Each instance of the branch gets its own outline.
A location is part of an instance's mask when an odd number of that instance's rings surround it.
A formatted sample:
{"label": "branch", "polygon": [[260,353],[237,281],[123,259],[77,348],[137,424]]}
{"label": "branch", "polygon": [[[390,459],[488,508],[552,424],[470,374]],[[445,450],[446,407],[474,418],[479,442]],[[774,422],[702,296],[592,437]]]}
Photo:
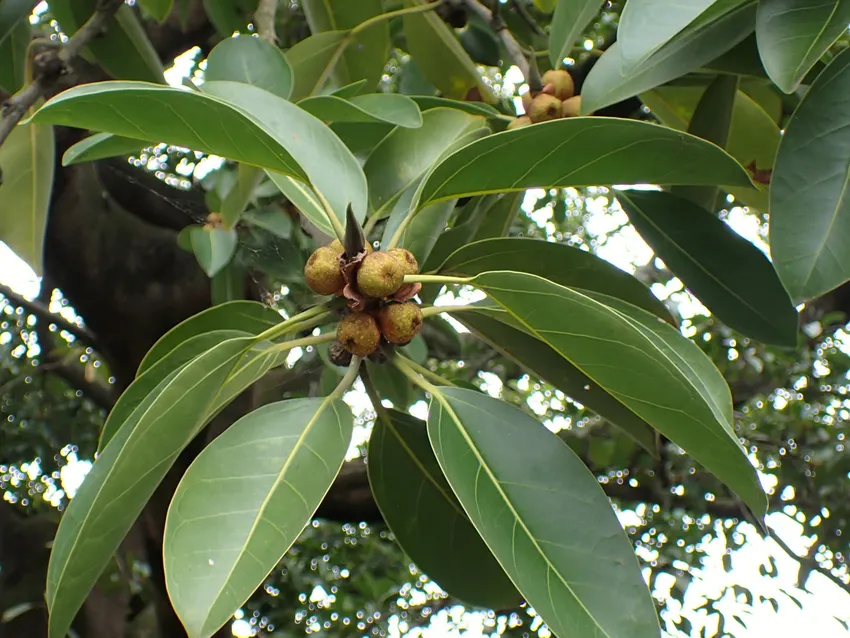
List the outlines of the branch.
{"label": "branch", "polygon": [[493,15],[491,11],[476,0],[464,0],[464,2],[469,9],[477,14],[494,29],[495,33],[499,36],[507,50],[513,60],[514,64],[518,67],[524,78],[528,79],[529,71],[529,62],[521,46],[512,35],[501,18]]}
{"label": "branch", "polygon": [[0,113],[0,147],[27,112],[54,87],[60,77],[70,73],[70,61],[80,54],[85,47],[106,28],[107,22],[124,3],[123,0],[99,0],[95,11],[76,33],[63,45],[50,47],[34,56],[32,70],[33,80],[9,98],[2,106]]}
{"label": "branch", "polygon": [[795,552],[776,534],[771,534],[769,537],[787,554],[793,559],[797,561],[800,565],[797,583],[797,587],[804,586],[811,571],[816,571],[826,577],[844,591],[850,594],[850,587],[840,578],[831,573],[831,570],[821,567],[814,558],[808,555],[800,556]]}
{"label": "branch", "polygon": [[97,337],[86,328],[77,325],[50,311],[47,305],[39,301],[31,301],[20,295],[4,284],[0,284],[0,294],[16,307],[21,307],[38,318],[50,323],[56,324],[60,330],[66,331],[81,341],[98,350]]}
{"label": "branch", "polygon": [[275,27],[275,18],[278,4],[278,0],[260,0],[254,15],[254,19],[259,37],[273,45],[277,45],[277,39]]}

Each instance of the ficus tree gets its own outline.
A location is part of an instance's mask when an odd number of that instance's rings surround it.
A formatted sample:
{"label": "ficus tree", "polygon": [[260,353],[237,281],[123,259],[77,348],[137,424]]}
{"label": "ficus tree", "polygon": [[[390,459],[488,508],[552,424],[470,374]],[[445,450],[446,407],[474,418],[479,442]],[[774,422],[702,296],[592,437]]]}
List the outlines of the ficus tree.
{"label": "ficus tree", "polygon": [[[755,459],[737,430],[730,387],[705,349],[683,334],[676,316],[643,282],[575,244],[518,236],[512,229],[524,191],[605,186],[662,262],[719,321],[752,342],[792,350],[802,341],[798,310],[850,281],[850,263],[842,252],[850,146],[842,143],[850,85],[847,56],[836,43],[850,20],[846,3],[719,0],[674,7],[652,0],[628,0],[622,8],[599,2],[360,1],[234,2],[76,0],[47,3],[46,14],[30,20],[33,2],[2,2],[0,38],[10,53],[1,83],[9,94],[0,123],[0,203],[24,214],[3,216],[0,237],[37,272],[51,275],[98,334],[98,304],[131,300],[112,320],[144,325],[136,334],[103,329],[105,341],[95,345],[121,386],[100,433],[95,464],[63,513],[50,550],[45,587],[49,637],[64,637],[152,502],[166,597],[187,636],[213,637],[262,584],[327,501],[352,443],[354,417],[342,397],[360,379],[376,413],[367,448],[369,494],[402,550],[457,601],[490,609],[511,609],[525,601],[557,637],[647,637],[661,634],[656,609],[633,549],[601,484],[574,446],[517,403],[430,366],[424,331],[453,332],[448,316],[511,363],[590,409],[651,460],[680,449],[724,486],[741,515],[760,527],[769,508]],[[105,215],[163,196],[116,160],[159,146],[162,155],[226,159],[189,222],[152,231],[130,222],[98,232]],[[156,248],[123,255],[161,273],[139,294],[129,276],[120,288],[80,291],[74,277],[97,287],[123,254],[98,264],[108,244],[136,233],[155,236]],[[249,392],[283,369],[298,348],[320,353],[322,382],[301,396],[251,404]],[[769,217],[770,259],[717,215],[731,201]],[[203,69],[178,86],[166,83],[162,63],[196,41],[206,48]],[[256,298],[256,277],[266,274],[286,284],[284,313]],[[514,66],[527,84],[520,115],[493,71]],[[68,244],[91,232],[95,249],[70,266]],[[435,304],[441,291],[478,292],[472,303]],[[428,398],[427,420],[415,419],[407,410],[411,393]],[[96,210],[100,218],[56,214],[61,206]],[[67,39],[43,37],[57,27]],[[600,42],[584,47],[588,32]]]}

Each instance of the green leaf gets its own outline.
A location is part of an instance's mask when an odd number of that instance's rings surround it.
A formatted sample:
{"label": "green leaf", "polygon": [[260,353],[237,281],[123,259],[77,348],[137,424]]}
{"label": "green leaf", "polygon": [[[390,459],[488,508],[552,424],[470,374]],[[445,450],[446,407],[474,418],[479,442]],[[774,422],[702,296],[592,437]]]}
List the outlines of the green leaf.
{"label": "green leaf", "polygon": [[[366,80],[368,90],[375,90],[381,78],[390,53],[390,39],[389,28],[386,20],[381,20],[356,35],[334,68],[333,76],[336,86],[341,87],[361,79]],[[312,34],[343,31],[354,28],[363,22],[383,13],[382,0],[359,0],[355,2],[348,0],[303,0],[302,5]]]}
{"label": "green leaf", "polygon": [[422,112],[439,107],[444,107],[456,109],[474,115],[480,115],[492,119],[499,119],[505,117],[491,105],[482,103],[459,101],[438,97],[422,95],[411,95],[410,98],[414,100]]}
{"label": "green leaf", "polygon": [[[246,207],[255,197],[255,192],[263,176],[263,172],[256,167],[240,163],[237,168],[235,181],[230,187],[222,201],[219,210],[222,220],[222,230],[227,232],[234,231],[234,247],[230,254],[235,251],[236,235],[233,227],[240,219]],[[226,247],[226,243],[219,240],[221,247]],[[219,250],[219,254],[223,257],[226,251]],[[202,263],[202,267],[207,270],[206,266]]]}
{"label": "green leaf", "polygon": [[9,35],[0,42],[0,88],[10,94],[15,93],[23,87],[26,81],[26,62],[28,48],[32,40],[32,28],[27,18],[23,19],[13,26]]}
{"label": "green leaf", "polygon": [[165,379],[137,408],[99,456],[63,515],[53,544],[48,567],[46,597],[49,615],[49,638],[63,638],[80,607],[142,509],[181,451],[203,427],[218,392],[237,362],[252,345],[253,337],[225,341],[197,358]]}
{"label": "green leaf", "polygon": [[654,456],[658,456],[658,447],[654,430],[647,423],[568,361],[547,344],[530,334],[505,311],[482,308],[480,312],[462,312],[454,314],[454,318],[503,355],[512,360],[535,376],[551,384],[581,404],[586,406],[612,423]]}
{"label": "green leaf", "polygon": [[312,35],[297,43],[286,52],[286,56],[293,70],[294,80],[290,97],[291,101],[297,101],[317,93],[325,78],[326,69],[330,66],[347,36],[347,31],[330,31]]}
{"label": "green leaf", "polygon": [[[309,185],[278,172],[267,171],[267,175],[295,208],[327,235],[335,236],[335,231],[320,200],[313,189]],[[346,219],[338,214],[337,218],[343,226]]]}
{"label": "green leaf", "polygon": [[617,40],[620,44],[620,54],[626,68],[648,57],[689,25],[716,1],[714,0],[694,0],[684,3],[671,3],[664,0],[630,0],[623,9],[617,31]]}
{"label": "green leaf", "polygon": [[365,79],[360,79],[332,92],[331,95],[333,95],[345,99],[350,99],[360,94],[367,83]]}
{"label": "green leaf", "polygon": [[277,206],[270,206],[265,208],[255,209],[248,211],[243,215],[243,219],[249,222],[253,225],[264,229],[278,237],[288,240],[291,236],[293,224],[292,218]]}
{"label": "green leaf", "polygon": [[720,219],[689,201],[666,191],[616,191],[616,196],[637,231],[662,261],[681,279],[684,284],[716,317],[735,330],[764,343],[789,347],[797,346],[798,313],[769,260],[762,251],[741,236]]}
{"label": "green leaf", "polygon": [[29,123],[14,127],[0,149],[0,169],[2,176],[0,187],[0,239],[38,275],[42,275],[43,245],[44,235],[53,184],[55,144],[53,127],[49,125]]}
{"label": "green leaf", "polygon": [[757,3],[753,0],[716,0],[713,6],[661,48],[647,58],[627,69],[619,49],[619,43],[615,43],[601,56],[588,75],[582,87],[581,113],[590,113],[658,86],[688,73],[710,62],[735,46],[752,33]]}
{"label": "green leaf", "polygon": [[518,191],[511,194],[504,195],[491,206],[473,237],[477,240],[508,236],[512,224],[522,204],[524,192]]}
{"label": "green leaf", "polygon": [[756,32],[759,52],[768,75],[779,88],[789,94],[794,92],[808,72],[836,40],[846,31],[850,22],[850,4],[836,0],[760,0],[756,20]]}
{"label": "green leaf", "polygon": [[466,27],[462,31],[459,39],[464,49],[470,56],[473,61],[481,65],[497,67],[501,66],[501,58],[500,43],[492,29],[482,20],[476,20],[476,16],[469,20]]}
{"label": "green leaf", "polygon": [[284,320],[280,314],[269,306],[255,301],[240,300],[207,309],[183,321],[169,330],[152,346],[143,359],[136,373],[137,378],[181,344],[194,336],[207,332],[226,329],[242,331],[256,335],[280,323]]}
{"label": "green leaf", "polygon": [[0,42],[6,39],[19,24],[22,21],[26,21],[29,25],[29,18],[38,3],[38,0],[0,0]]}
{"label": "green leaf", "polygon": [[251,85],[265,90],[285,99],[289,99],[293,83],[293,72],[283,53],[275,46],[259,38],[248,35],[240,35],[222,40],[213,48],[208,57],[204,76],[205,82],[216,81],[232,81]]}
{"label": "green leaf", "polygon": [[[490,88],[484,81],[475,64],[466,52],[452,29],[433,11],[422,13],[410,14],[403,16],[403,25],[408,51],[416,62],[417,66],[427,80],[441,91],[446,98],[462,100],[472,88],[477,88],[485,102],[492,103],[496,101],[494,94]],[[413,6],[424,4],[418,0],[407,0],[407,6]]]}
{"label": "green leaf", "polygon": [[160,23],[164,22],[170,13],[173,5],[173,0],[138,0],[138,4],[149,14]]}
{"label": "green leaf", "polygon": [[[708,87],[700,99],[689,124],[688,133],[709,141],[722,148],[726,148],[730,131],[734,109],[735,100],[738,90],[738,76],[719,75]],[[719,189],[714,186],[676,186],[671,191],[712,212],[716,211]]]}
{"label": "green leaf", "polygon": [[440,274],[459,276],[471,276],[509,266],[514,271],[537,275],[555,283],[582,291],[587,290],[619,298],[644,309],[675,325],[675,321],[666,307],[643,283],[619,268],[587,251],[572,246],[531,238],[510,237],[486,239],[467,244],[450,255],[437,270]]}
{"label": "green leaf", "polygon": [[551,20],[551,27],[549,41],[549,60],[554,68],[559,68],[565,58],[570,57],[571,51],[589,24],[598,14],[604,4],[604,0],[563,0],[558,2]]}
{"label": "green leaf", "polygon": [[369,187],[369,197],[372,215],[387,216],[402,194],[421,179],[432,167],[434,163],[454,142],[465,134],[482,127],[484,118],[447,108],[434,108],[422,114],[423,123],[420,128],[412,129],[397,127],[373,150],[363,168]]}
{"label": "green leaf", "polygon": [[211,301],[212,305],[217,305],[244,298],[245,296],[245,280],[247,275],[245,265],[235,260],[233,260],[211,278],[210,287]]}
{"label": "green leaf", "polygon": [[[642,183],[729,185],[746,186],[752,184],[744,169],[724,151],[699,138],[650,123],[614,118],[578,117],[561,119],[494,134],[464,147],[442,160],[427,177],[421,193],[420,205],[452,198],[488,193],[529,189]],[[533,162],[504,162],[506,156],[537,159]]]}
{"label": "green leaf", "polygon": [[80,163],[118,156],[122,156],[140,153],[143,148],[153,145],[137,139],[112,135],[108,133],[97,133],[86,138],[68,148],[62,156],[62,167]]}
{"label": "green leaf", "polygon": [[[102,34],[90,41],[86,49],[109,75],[119,80],[137,80],[165,84],[162,66],[157,53],[131,7],[122,5],[108,22]],[[59,24],[63,32],[70,38],[86,22],[96,9],[99,0],[70,0],[66,2],[51,2],[50,11]]]}
{"label": "green leaf", "polygon": [[845,49],[826,68],[811,87],[789,122],[779,147],[770,187],[770,244],[773,261],[780,278],[796,303],[811,300],[835,288],[850,278],[850,258],[844,238],[850,231],[850,201],[846,195],[850,180],[850,57],[850,50]]}
{"label": "green leaf", "polygon": [[558,638],[585,638],[592,635],[610,638],[657,638],[660,632],[655,608],[632,547],[598,481],[565,443],[531,416],[517,408],[482,393],[459,388],[440,388],[431,401],[427,432],[443,472],[476,529],[524,597]]}
{"label": "green leaf", "polygon": [[478,274],[470,283],[482,289],[532,334],[549,345],[632,411],[686,451],[696,460],[739,495],[759,518],[766,513],[766,498],[755,471],[732,428],[732,408],[731,395],[723,377],[704,353],[675,329],[654,315],[609,296],[604,304],[591,297],[533,275],[505,271]]}
{"label": "green leaf", "polygon": [[169,597],[188,634],[196,638],[211,637],[255,591],[308,524],[342,466],[354,426],[349,407],[341,400],[328,397],[295,399],[268,404],[239,419],[202,451],[181,479],[168,510],[163,539],[164,566]]}
{"label": "green leaf", "polygon": [[226,230],[222,228],[207,229],[202,227],[194,227],[190,232],[191,246],[199,264],[208,277],[212,277],[229,263],[236,249],[237,237],[235,229]]}
{"label": "green leaf", "polygon": [[203,0],[204,10],[210,22],[221,36],[225,38],[231,37],[235,32],[246,31],[258,6],[258,0]]}
{"label": "green leaf", "polygon": [[521,597],[469,520],[442,473],[429,441],[425,422],[397,410],[381,409],[378,414],[369,443],[367,468],[373,495],[384,519],[401,547],[414,563],[453,596],[468,604],[493,609],[513,608],[521,602]]}
{"label": "green leaf", "polygon": [[384,93],[382,94],[368,94],[345,99],[330,95],[315,96],[300,101],[298,106],[325,122],[385,122],[407,128],[418,128],[422,126],[422,117],[418,107],[414,101],[403,95]]}
{"label": "green leaf", "polygon": [[287,174],[310,183],[325,196],[336,215],[343,220],[350,202],[358,220],[363,220],[366,210],[366,181],[358,162],[337,137],[320,121],[288,101],[254,86],[230,82],[206,82],[203,93],[139,82],[104,82],[83,85],[67,90],[48,101],[33,117],[34,121],[61,124],[143,139],[155,139]]}

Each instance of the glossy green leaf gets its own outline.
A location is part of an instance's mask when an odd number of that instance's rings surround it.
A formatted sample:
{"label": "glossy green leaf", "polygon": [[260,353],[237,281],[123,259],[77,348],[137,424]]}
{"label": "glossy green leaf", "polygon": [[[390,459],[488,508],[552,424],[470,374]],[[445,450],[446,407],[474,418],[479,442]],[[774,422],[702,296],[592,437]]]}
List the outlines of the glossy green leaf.
{"label": "glossy green leaf", "polygon": [[[442,263],[454,252],[470,242],[475,234],[479,229],[485,217],[500,199],[513,198],[521,198],[521,193],[513,193],[504,195],[488,195],[471,198],[457,213],[452,227],[441,233],[436,242],[426,261],[420,264],[420,272],[425,273],[437,272]],[[442,284],[423,284],[423,290],[430,287],[440,289]]]}
{"label": "glossy green leaf", "polygon": [[644,60],[627,68],[619,49],[619,43],[615,43],[601,56],[588,75],[582,87],[582,113],[590,113],[663,84],[692,71],[718,57],[735,46],[752,33],[757,3],[753,0],[716,0],[713,6],[661,48]]}
{"label": "glossy green leaf", "polygon": [[[714,145],[693,136],[649,123],[615,118],[579,117],[561,119],[494,134],[468,145],[442,160],[428,176],[421,192],[420,205],[462,196],[540,188],[644,183],[727,185],[747,186],[751,183],[744,169],[729,155]],[[505,156],[536,159],[533,163],[504,161]]]}
{"label": "glossy green leaf", "polygon": [[328,397],[295,399],[268,404],[240,418],[201,452],[180,481],[168,510],[163,543],[165,578],[169,597],[190,637],[210,638],[255,591],[308,524],[341,468],[349,445],[354,422],[349,407],[341,400]]}
{"label": "glossy green leaf", "polygon": [[623,8],[617,31],[620,54],[626,68],[644,59],[653,53],[679,33],[700,16],[716,0],[696,0],[680,3],[663,0],[629,0]]}
{"label": "glossy green leaf", "polygon": [[809,71],[834,42],[847,30],[850,23],[850,4],[837,0],[760,0],[756,21],[756,32],[759,51],[766,71],[775,84],[786,93],[793,93]]}
{"label": "glossy green leaf", "polygon": [[558,284],[580,290],[588,290],[619,298],[644,309],[675,325],[675,321],[666,307],[642,282],[614,265],[584,250],[569,245],[530,238],[511,237],[486,239],[469,243],[450,255],[436,271],[442,274],[460,276],[469,276],[502,268],[508,265],[514,271],[537,275]]}
{"label": "glossy green leaf", "polygon": [[159,22],[164,22],[170,13],[173,5],[173,0],[138,0],[138,4],[149,14]]}
{"label": "glossy green leaf", "polygon": [[498,38],[491,28],[482,20],[469,19],[466,26],[461,32],[459,38],[462,46],[474,62],[486,66],[500,67],[501,63],[501,52]]}
{"label": "glossy green leaf", "polygon": [[468,604],[494,609],[513,608],[521,602],[521,597],[473,526],[445,479],[429,442],[425,422],[397,410],[381,410],[375,422],[369,443],[367,469],[373,494],[383,517],[398,543],[415,564],[453,596]]}
{"label": "glossy green leaf", "polygon": [[32,40],[32,27],[27,19],[23,19],[13,26],[7,37],[0,41],[0,88],[10,94],[15,93],[23,87],[26,81],[26,61],[28,48]]}
{"label": "glossy green leaf", "polygon": [[80,607],[142,509],[179,454],[205,424],[207,414],[218,392],[237,362],[251,345],[253,338],[226,340],[165,379],[137,408],[104,449],[62,516],[51,553],[47,576],[46,598],[49,614],[49,638],[63,638]]}
{"label": "glossy green leaf", "polygon": [[237,237],[235,229],[225,230],[221,228],[208,229],[200,227],[194,227],[190,232],[190,240],[193,251],[199,264],[208,277],[212,277],[225,267],[232,257],[236,249]]}
{"label": "glossy green leaf", "polygon": [[290,239],[293,226],[293,219],[278,206],[263,207],[265,208],[253,209],[245,213],[243,219],[251,223],[252,225],[260,227],[277,236],[284,239]]}
{"label": "glossy green leaf", "polygon": [[[102,34],[89,42],[87,49],[102,68],[110,75],[118,80],[135,80],[165,84],[162,66],[157,53],[131,7],[122,5],[108,23]],[[96,9],[99,0],[69,0],[65,2],[52,2],[49,10],[58,22],[63,32],[70,38],[80,28]]]}
{"label": "glossy green leaf", "polygon": [[443,107],[452,108],[466,112],[475,115],[482,115],[488,118],[500,118],[505,117],[491,105],[477,102],[469,102],[453,100],[439,97],[420,95],[411,95],[410,97],[414,100],[423,112],[434,108]]}
{"label": "glossy green leaf", "polygon": [[216,81],[228,81],[239,82],[261,88],[287,100],[290,96],[293,83],[293,72],[283,53],[275,46],[259,38],[248,35],[241,35],[223,40],[213,48],[208,57],[204,76],[205,82]]}
{"label": "glossy green leaf", "polygon": [[797,303],[813,299],[835,288],[850,278],[850,255],[846,248],[850,230],[850,201],[846,195],[850,178],[850,50],[845,49],[826,68],[811,87],[789,122],[779,147],[770,188],[770,245],[775,267],[792,298]]}
{"label": "glossy green leaf", "polygon": [[267,305],[255,301],[241,300],[207,309],[179,323],[167,332],[152,346],[143,359],[136,373],[137,378],[182,343],[197,335],[215,330],[238,330],[256,335],[280,323],[284,320],[279,313]]}
{"label": "glossy green leaf", "polygon": [[0,3],[0,43],[7,38],[22,20],[27,20],[38,3],[38,0],[2,0]]}
{"label": "glossy green leaf", "polygon": [[549,39],[549,60],[554,68],[559,68],[565,58],[570,57],[571,51],[588,25],[598,14],[604,4],[604,0],[564,0],[558,2],[551,20],[551,27]]}
{"label": "glossy green leaf", "polygon": [[755,471],[732,428],[732,405],[730,392],[721,374],[703,352],[671,326],[648,312],[611,297],[604,304],[591,297],[533,275],[506,271],[495,271],[477,275],[470,283],[482,289],[537,338],[545,342],[628,408],[686,451],[697,461],[739,495],[759,518],[766,513],[766,498]]}
{"label": "glossy green leaf", "polygon": [[477,530],[515,585],[555,635],[564,638],[603,636],[610,638],[658,638],[660,630],[652,598],[640,570],[633,548],[597,479],[563,441],[528,414],[518,408],[484,394],[460,388],[441,388],[431,401],[428,422],[428,436],[444,474]]}
{"label": "glossy green leaf", "polygon": [[[709,141],[722,148],[726,148],[730,131],[738,87],[738,77],[733,75],[719,75],[706,89],[697,105],[688,127],[688,133]],[[685,198],[714,213],[718,204],[719,190],[716,186],[674,186],[670,191]]]}
{"label": "glossy green leaf", "polygon": [[401,195],[424,176],[429,171],[436,160],[460,137],[483,126],[484,118],[447,108],[435,108],[422,113],[423,125],[416,129],[396,128],[373,150],[363,168],[369,185],[369,197],[372,215],[387,216]]}
{"label": "glossy green leaf", "polygon": [[[419,69],[427,80],[441,91],[444,97],[462,100],[471,89],[477,88],[484,101],[490,104],[496,100],[494,94],[484,81],[475,64],[464,49],[453,30],[433,11],[423,13],[411,14],[403,16],[403,23],[408,52],[412,55]],[[407,4],[412,6],[426,4],[419,0],[407,0]]]}
{"label": "glossy green leaf", "polygon": [[522,190],[517,192],[505,194],[490,207],[475,234],[473,239],[480,240],[508,236],[511,226],[521,207],[524,196]]}
{"label": "glossy green leaf", "polygon": [[299,106],[316,117],[326,122],[385,122],[407,128],[419,128],[422,124],[422,117],[418,107],[414,101],[403,95],[385,93],[361,95],[346,99],[330,95],[310,97],[299,102]]}
{"label": "glossy green leaf", "polygon": [[347,31],[329,31],[312,35],[297,43],[286,52],[286,56],[293,70],[294,80],[290,98],[293,102],[318,93],[326,78],[326,73],[347,36]]}
{"label": "glossy green leaf", "polygon": [[379,365],[367,360],[365,364],[371,380],[382,399],[388,400],[398,409],[405,410],[414,402],[413,398],[415,389],[407,377],[400,373],[391,365]]}
{"label": "glossy green leaf", "polygon": [[[309,185],[278,172],[266,171],[271,180],[286,197],[296,209],[327,235],[335,236],[335,231],[333,226],[330,222],[320,200],[313,189]],[[341,223],[345,223],[344,217],[337,216]]]}
{"label": "glossy green leaf", "polygon": [[42,272],[43,242],[51,194],[53,186],[55,145],[53,127],[49,125],[29,123],[13,128],[9,136],[0,147],[0,169],[2,176],[0,187],[0,239],[39,276]]}
{"label": "glossy green leaf", "polygon": [[503,355],[512,360],[535,376],[551,384],[581,404],[586,406],[612,423],[653,455],[658,456],[656,435],[651,426],[624,405],[544,342],[531,335],[506,312],[497,307],[479,312],[462,312],[454,314],[454,318]]}
{"label": "glossy green leaf", "polygon": [[[245,209],[256,197],[255,193],[259,184],[263,178],[263,171],[256,167],[242,163],[237,165],[236,178],[222,200],[218,211],[222,219],[222,231],[229,232],[233,231],[233,239],[234,247],[232,251],[227,248],[227,241],[220,237],[213,237],[210,262],[215,261],[214,257],[218,254],[226,265],[225,254],[229,250],[231,255],[235,251],[236,237],[234,227],[240,219]],[[206,260],[201,263],[204,270],[208,270]],[[196,251],[196,256],[200,255]],[[218,271],[214,271],[212,276]]]}
{"label": "glossy green leaf", "polygon": [[341,87],[330,94],[344,99],[350,99],[362,93],[367,83],[366,79],[361,79]]}
{"label": "glossy green leaf", "polygon": [[254,86],[231,82],[206,82],[202,93],[179,88],[136,82],[103,82],[83,85],[67,90],[48,101],[33,117],[34,121],[56,123],[144,139],[156,139],[287,174],[310,183],[325,196],[335,214],[343,220],[350,202],[358,219],[362,221],[366,211],[366,182],[359,164],[338,138],[320,121],[288,101]]}
{"label": "glossy green leaf", "polygon": [[679,277],[684,284],[716,317],[735,330],[764,343],[789,347],[797,346],[798,314],[790,298],[765,254],[714,215],[690,201],[666,191],[616,191],[616,196],[635,228],[657,256]]}
{"label": "glossy green leaf", "polygon": [[210,22],[222,37],[229,38],[236,32],[245,32],[258,5],[258,0],[203,0],[204,10]]}
{"label": "glossy green leaf", "polygon": [[[355,36],[334,67],[332,76],[337,87],[344,86],[361,79],[365,79],[369,91],[374,90],[378,85],[389,57],[390,49],[390,35],[387,20],[380,20]],[[371,18],[380,15],[384,12],[381,0],[358,0],[354,3],[349,0],[303,0],[302,5],[312,34],[343,31],[351,29]]]}
{"label": "glossy green leaf", "polygon": [[137,154],[151,144],[137,139],[112,135],[108,133],[97,133],[86,138],[68,148],[62,156],[62,167],[111,157]]}

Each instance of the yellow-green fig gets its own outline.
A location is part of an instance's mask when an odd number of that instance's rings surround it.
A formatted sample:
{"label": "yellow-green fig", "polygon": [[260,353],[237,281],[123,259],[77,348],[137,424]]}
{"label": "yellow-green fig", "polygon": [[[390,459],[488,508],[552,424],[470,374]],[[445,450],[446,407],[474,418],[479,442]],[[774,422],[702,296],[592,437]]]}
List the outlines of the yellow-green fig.
{"label": "yellow-green fig", "polygon": [[409,250],[402,248],[394,248],[386,251],[393,256],[402,264],[403,270],[405,275],[414,275],[419,273],[419,265],[417,259]]}
{"label": "yellow-green fig", "polygon": [[344,317],[337,326],[337,342],[348,352],[357,356],[366,357],[375,351],[380,343],[381,335],[374,317],[366,313],[353,313]]}
{"label": "yellow-green fig", "polygon": [[524,127],[532,124],[531,119],[527,116],[520,116],[511,121],[507,126],[507,130],[511,130]]}
{"label": "yellow-green fig", "polygon": [[553,95],[563,101],[573,96],[575,91],[574,83],[571,76],[567,71],[560,69],[552,69],[545,72],[542,77],[542,83],[545,85],[552,85],[554,89]]}
{"label": "yellow-green fig", "polygon": [[538,123],[553,120],[561,117],[561,100],[551,95],[540,93],[532,100],[531,108],[528,113],[528,116],[533,123]]}
{"label": "yellow-green fig", "polygon": [[380,332],[388,342],[400,345],[409,343],[418,333],[421,328],[423,320],[421,309],[416,303],[410,301],[402,303],[391,303],[381,308],[377,314],[377,321]]}
{"label": "yellow-green fig", "polygon": [[524,111],[527,114],[531,108],[532,100],[533,99],[530,91],[528,91],[521,95],[522,104]]}
{"label": "yellow-green fig", "polygon": [[362,294],[374,298],[382,298],[393,294],[403,285],[404,271],[404,266],[396,257],[386,251],[378,251],[366,255],[357,272],[357,287]]}
{"label": "yellow-green fig", "polygon": [[561,113],[562,117],[575,117],[580,115],[581,105],[581,95],[575,96],[563,101],[561,108]]}
{"label": "yellow-green fig", "polygon": [[331,295],[341,290],[346,284],[340,268],[339,258],[340,254],[330,246],[323,246],[314,251],[305,264],[304,273],[305,279],[309,287],[319,295]]}

